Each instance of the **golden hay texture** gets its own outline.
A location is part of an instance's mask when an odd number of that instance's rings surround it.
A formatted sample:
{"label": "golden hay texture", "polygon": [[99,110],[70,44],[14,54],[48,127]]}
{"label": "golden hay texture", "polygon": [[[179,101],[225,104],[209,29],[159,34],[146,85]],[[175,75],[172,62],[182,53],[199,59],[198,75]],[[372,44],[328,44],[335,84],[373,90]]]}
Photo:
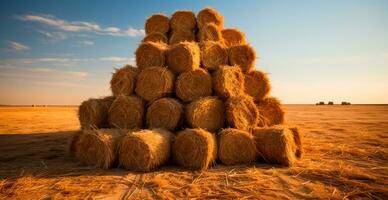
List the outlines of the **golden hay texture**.
{"label": "golden hay texture", "polygon": [[185,120],[188,126],[192,128],[201,128],[211,132],[215,132],[224,127],[225,119],[225,107],[223,101],[213,96],[211,97],[204,97],[192,102],[186,106],[185,115]]}
{"label": "golden hay texture", "polygon": [[275,127],[261,128],[257,128],[253,129],[253,133],[255,140],[257,149],[260,156],[266,161],[270,163],[280,164],[287,166],[292,166],[295,161],[295,152],[294,154],[296,148],[295,144],[291,130],[286,127],[280,126],[273,126]]}
{"label": "golden hay texture", "polygon": [[270,92],[271,88],[270,82],[268,77],[267,74],[261,71],[254,70],[252,71],[247,73],[246,72],[244,81],[245,89],[246,94],[247,94],[253,97],[255,101],[260,101]]}
{"label": "golden hay texture", "polygon": [[167,44],[168,43],[168,39],[167,39],[166,35],[158,32],[153,32],[155,33],[151,33],[147,35],[143,38],[142,42],[156,42],[163,43]]}
{"label": "golden hay texture", "polygon": [[167,62],[168,68],[175,72],[176,73],[180,73],[193,70],[198,69],[200,64],[200,50],[198,44],[194,42],[182,42],[171,46],[167,53]]}
{"label": "golden hay texture", "polygon": [[185,72],[179,75],[176,81],[175,89],[176,93],[177,96],[182,100],[186,102],[192,101],[197,99],[201,97],[210,96],[212,93],[212,80],[211,76],[206,70],[199,68],[198,69],[191,71]]}
{"label": "golden hay texture", "polygon": [[112,167],[115,162],[117,158],[117,150],[118,144],[124,134],[117,129],[99,129],[97,130],[83,130],[75,144],[74,153],[77,159],[83,163],[89,165],[93,165],[99,168],[108,169]]}
{"label": "golden hay texture", "polygon": [[244,73],[251,71],[254,67],[255,62],[256,58],[256,53],[254,49],[251,45],[247,44],[241,44],[243,45],[238,45],[230,47],[229,50],[229,61],[231,65],[237,65],[241,68]]}
{"label": "golden hay texture", "polygon": [[177,10],[172,16],[170,20],[170,27],[173,32],[180,31],[191,31],[196,28],[196,18],[194,13],[190,10]]}
{"label": "golden hay texture", "polygon": [[175,31],[173,32],[172,32],[169,40],[169,44],[171,45],[176,44],[182,42],[195,42],[196,38],[194,32],[192,31]]}
{"label": "golden hay texture", "polygon": [[236,96],[240,96],[238,95],[244,94],[244,74],[242,73],[240,68],[236,66],[220,66],[220,68],[212,74],[212,80],[213,88],[216,94],[222,98],[226,98]]}
{"label": "golden hay texture", "polygon": [[169,161],[171,149],[171,145],[174,138],[174,134],[168,131],[161,129],[145,129],[147,130],[134,131],[127,134],[123,138],[119,147],[119,165],[127,169],[131,170],[147,172],[152,170],[164,164]]}
{"label": "golden hay texture", "polygon": [[258,108],[263,119],[263,125],[270,126],[284,123],[284,118],[285,113],[280,101],[276,98],[274,97],[268,97],[258,102],[256,102],[257,108]]}
{"label": "golden hay texture", "polygon": [[228,46],[228,47],[237,45],[246,44],[246,41],[245,34],[239,30],[235,28],[227,28],[229,29],[224,29],[221,31],[224,43]]}
{"label": "golden hay texture", "polygon": [[91,98],[81,103],[78,110],[78,116],[81,127],[81,129],[87,129],[104,128],[108,127],[107,118],[107,111],[109,110],[110,104],[109,98],[101,99],[95,99]]}
{"label": "golden hay texture", "polygon": [[164,34],[166,34],[169,30],[170,28],[169,23],[169,19],[166,15],[162,14],[154,14],[147,19],[145,25],[145,32],[147,35],[151,33],[158,32]]}
{"label": "golden hay texture", "polygon": [[232,97],[227,100],[225,104],[226,106],[226,118],[230,126],[241,130],[249,130],[254,127],[256,127],[259,121],[259,111],[256,106],[251,96],[245,95],[239,95],[241,96]]}
{"label": "golden hay texture", "polygon": [[137,79],[135,92],[140,96],[147,101],[152,101],[164,97],[168,96],[173,93],[174,88],[175,76],[171,71],[166,68],[156,67],[152,67],[145,69],[140,72]]}
{"label": "golden hay texture", "polygon": [[153,42],[142,42],[137,49],[135,53],[136,55],[136,63],[138,67],[140,70],[144,69],[148,67],[164,67],[165,65],[165,54],[167,49],[167,45],[163,43]]}
{"label": "golden hay texture", "polygon": [[136,96],[131,96],[119,95],[112,104],[109,110],[108,115],[109,124],[113,127],[118,128],[125,129],[142,128],[143,124],[145,110],[144,112],[144,101],[140,98]]}
{"label": "golden hay texture", "polygon": [[252,134],[248,132],[231,128],[222,130],[223,131],[219,132],[218,151],[218,157],[221,162],[226,165],[244,164],[251,163],[255,161],[257,156],[257,152],[255,142]]}
{"label": "golden hay texture", "polygon": [[197,23],[199,28],[200,28],[207,24],[212,23],[216,25],[219,29],[222,29],[224,24],[224,20],[222,15],[213,9],[208,7],[209,8],[205,8],[200,11],[197,16]]}
{"label": "golden hay texture", "polygon": [[197,170],[204,170],[214,163],[217,155],[217,143],[215,135],[202,129],[186,129],[180,132],[179,132],[173,144],[172,149],[172,156],[175,163],[179,166],[190,169]]}
{"label": "golden hay texture", "polygon": [[180,102],[175,99],[171,98],[162,98],[155,101],[148,107],[146,117],[147,127],[150,128],[163,128],[168,130],[173,131],[180,125],[183,120],[183,106]]}
{"label": "golden hay texture", "polygon": [[138,74],[138,68],[134,67],[130,65],[125,65],[125,66],[121,68],[116,70],[113,74],[110,82],[111,88],[111,90],[114,96],[121,95],[119,94],[127,95],[131,95],[133,92],[135,86],[137,74]]}
{"label": "golden hay texture", "polygon": [[198,40],[199,42],[212,41],[219,41],[219,42],[223,41],[222,38],[222,34],[220,30],[215,24],[211,23],[206,25],[200,29],[197,36],[198,36]]}
{"label": "golden hay texture", "polygon": [[303,149],[303,145],[304,137],[299,127],[290,127],[290,129],[292,132],[293,136],[296,146],[295,156],[300,159],[303,157],[304,150]]}
{"label": "golden hay texture", "polygon": [[222,43],[218,42],[210,41],[205,41],[207,42],[203,42],[200,46],[201,54],[201,62],[203,67],[209,70],[216,70],[221,66],[228,65],[228,54],[227,49]]}
{"label": "golden hay texture", "polygon": [[81,131],[77,131],[68,141],[68,145],[67,152],[69,155],[75,156],[75,152],[76,146],[80,137],[81,133],[82,135],[82,130],[79,130]]}

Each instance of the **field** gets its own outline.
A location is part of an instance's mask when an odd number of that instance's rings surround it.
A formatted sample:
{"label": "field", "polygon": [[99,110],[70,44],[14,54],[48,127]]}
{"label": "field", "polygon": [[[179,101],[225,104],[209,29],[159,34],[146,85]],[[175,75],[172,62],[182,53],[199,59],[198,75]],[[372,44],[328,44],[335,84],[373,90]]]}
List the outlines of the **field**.
{"label": "field", "polygon": [[150,173],[136,173],[122,169],[100,170],[81,165],[66,152],[67,142],[79,128],[76,107],[0,107],[0,199],[7,199],[85,198],[106,199],[130,198],[137,199],[180,199],[184,198],[253,199],[287,198],[291,199],[312,198],[336,199],[351,198],[359,198],[388,199],[388,106],[361,105],[343,106],[287,105],[286,109],[288,122],[300,126],[305,135],[305,157],[294,166],[289,168],[265,164],[261,162],[247,166],[228,166],[218,165],[206,171],[196,172],[179,169],[173,166],[167,166]]}

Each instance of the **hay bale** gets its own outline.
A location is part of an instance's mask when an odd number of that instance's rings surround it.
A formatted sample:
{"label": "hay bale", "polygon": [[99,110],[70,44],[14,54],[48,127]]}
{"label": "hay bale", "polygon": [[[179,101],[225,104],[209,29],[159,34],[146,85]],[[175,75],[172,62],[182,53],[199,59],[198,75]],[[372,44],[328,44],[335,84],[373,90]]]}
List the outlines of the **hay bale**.
{"label": "hay bale", "polygon": [[222,15],[213,9],[208,7],[208,8],[203,9],[198,13],[197,18],[197,22],[198,26],[200,29],[205,25],[211,23],[215,24],[219,29],[222,29],[224,24],[224,20]]}
{"label": "hay bale", "polygon": [[137,49],[135,53],[136,55],[136,63],[139,69],[142,70],[148,67],[164,67],[165,65],[165,54],[167,49],[167,45],[163,43],[147,42],[142,42]]}
{"label": "hay bale", "polygon": [[270,126],[284,123],[285,117],[284,118],[285,113],[280,101],[277,98],[273,97],[269,97],[265,98],[260,101],[256,102],[256,105],[262,116],[264,120],[262,124],[259,124],[259,126],[266,125],[266,126]]}
{"label": "hay bale", "polygon": [[155,14],[151,16],[146,20],[145,27],[145,32],[147,35],[152,33],[157,32],[164,34],[168,33],[170,28],[169,23],[169,19],[166,15],[159,13],[161,14]]}
{"label": "hay bale", "polygon": [[226,165],[245,164],[255,162],[257,154],[255,142],[252,134],[248,132],[231,128],[222,130],[219,134],[219,138],[218,157],[222,163]]}
{"label": "hay bale", "polygon": [[168,131],[161,129],[155,129],[151,130],[147,129],[148,130],[142,130],[129,133],[124,136],[119,147],[119,165],[127,169],[131,170],[147,172],[152,170],[164,164],[169,161],[171,149],[171,144],[174,138],[174,134]]}
{"label": "hay bale", "polygon": [[78,110],[78,116],[81,127],[81,129],[87,129],[104,128],[109,127],[108,123],[107,122],[107,110],[108,112],[110,106],[108,102],[105,101],[107,100],[101,99],[97,99],[91,98],[81,103]]}
{"label": "hay bale", "polygon": [[196,19],[195,15],[192,11],[188,10],[177,10],[172,16],[170,20],[170,27],[173,32],[182,31],[191,31],[195,29],[196,27]]}
{"label": "hay bale", "polygon": [[211,76],[206,70],[199,68],[197,69],[192,71],[188,71],[183,73],[178,76],[176,83],[176,89],[175,87],[176,94],[180,99],[186,102],[192,101],[201,97],[203,97],[210,96],[212,92],[212,80]]}
{"label": "hay bale", "polygon": [[244,85],[245,90],[246,94],[247,94],[253,97],[255,101],[260,101],[270,92],[271,88],[271,86],[267,74],[261,71],[254,70],[245,74]]}
{"label": "hay bale", "polygon": [[193,70],[198,69],[200,64],[200,50],[197,43],[193,42],[182,42],[171,46],[167,53],[167,64],[169,69],[176,73],[180,73]]}
{"label": "hay bale", "polygon": [[155,101],[148,107],[146,117],[147,127],[150,128],[163,128],[168,130],[173,131],[181,124],[183,117],[183,105],[178,101],[172,98],[162,98]]}
{"label": "hay bale", "polygon": [[225,45],[229,47],[237,45],[241,45],[246,44],[246,41],[245,34],[239,30],[235,28],[230,28],[226,29],[223,29],[221,32]]}
{"label": "hay bale", "polygon": [[142,42],[156,42],[163,43],[167,44],[168,43],[168,39],[167,39],[166,35],[163,34],[158,32],[153,32],[155,33],[151,33],[147,35],[143,38]]}
{"label": "hay bale", "polygon": [[221,66],[228,65],[228,54],[227,50],[223,44],[219,42],[209,41],[205,41],[207,42],[202,43],[200,48],[201,52],[201,62],[203,67],[209,70],[216,70]]}
{"label": "hay bale", "polygon": [[117,150],[118,144],[124,134],[117,129],[99,129],[97,130],[83,130],[75,144],[75,155],[77,159],[83,163],[88,165],[92,165],[102,169],[108,169],[112,167],[115,162],[117,158]]}
{"label": "hay bale", "polygon": [[231,65],[238,65],[244,73],[251,71],[254,67],[255,62],[256,58],[256,53],[253,47],[248,44],[243,44],[239,45],[233,46],[229,48],[229,61]]}
{"label": "hay bale", "polygon": [[296,145],[295,156],[300,159],[302,158],[304,152],[303,147],[303,143],[304,137],[301,131],[298,127],[290,127],[291,132],[292,132],[295,144]]}
{"label": "hay bale", "polygon": [[225,104],[226,106],[226,118],[230,126],[241,130],[245,130],[249,131],[249,130],[257,125],[259,121],[259,112],[251,96],[245,95],[239,95],[241,96],[232,97],[227,100]]}
{"label": "hay bale", "polygon": [[186,129],[180,132],[179,132],[173,144],[172,149],[172,156],[175,163],[179,166],[190,169],[198,170],[204,170],[214,163],[217,155],[217,143],[215,135],[202,129]]}
{"label": "hay bale", "polygon": [[253,134],[255,139],[257,150],[260,156],[266,161],[270,163],[279,164],[287,166],[292,166],[295,161],[295,152],[294,154],[296,148],[295,144],[291,130],[285,127],[281,126],[273,126],[275,127],[261,128],[257,128],[253,129]]}
{"label": "hay bale", "polygon": [[144,116],[144,101],[140,98],[136,96],[131,96],[119,95],[112,104],[109,110],[108,115],[108,120],[111,127],[125,129],[142,128],[143,124]]}
{"label": "hay bale", "polygon": [[209,24],[207,24],[199,30],[198,35],[198,41],[201,42],[210,41],[214,41],[223,42],[222,38],[222,34],[220,30],[215,24],[211,23]]}
{"label": "hay bale", "polygon": [[140,96],[147,101],[151,101],[155,100],[159,98],[168,96],[173,93],[174,87],[175,76],[171,71],[166,68],[156,67],[150,67],[141,71],[138,76],[136,84],[135,92]]}
{"label": "hay bale", "polygon": [[195,42],[196,38],[194,32],[190,31],[174,31],[173,33],[172,31],[169,42],[170,45],[177,44],[181,42]]}
{"label": "hay bale", "polygon": [[223,101],[215,97],[204,97],[192,102],[186,106],[185,113],[185,120],[188,126],[192,128],[201,128],[211,132],[216,132],[220,129],[224,127],[225,119],[225,109]]}
{"label": "hay bale", "polygon": [[224,98],[232,97],[234,96],[238,96],[244,93],[244,76],[239,67],[235,66],[220,66],[219,69],[212,74],[212,80],[213,88],[216,94],[221,97]]}
{"label": "hay bale", "polygon": [[133,92],[135,86],[136,78],[138,73],[138,69],[137,68],[130,65],[125,65],[125,66],[121,68],[116,70],[113,74],[110,82],[111,88],[111,90],[114,96],[116,96],[121,94],[126,95],[131,95]]}

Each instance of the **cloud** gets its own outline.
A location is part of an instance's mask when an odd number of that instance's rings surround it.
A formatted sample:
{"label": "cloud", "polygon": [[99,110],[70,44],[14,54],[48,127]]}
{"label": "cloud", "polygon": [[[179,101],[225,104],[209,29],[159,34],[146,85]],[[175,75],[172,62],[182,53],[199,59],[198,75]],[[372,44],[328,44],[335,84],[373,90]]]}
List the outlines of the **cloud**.
{"label": "cloud", "polygon": [[100,57],[99,60],[102,61],[107,61],[116,62],[120,62],[129,61],[130,59],[126,57],[121,57],[111,56],[109,57]]}
{"label": "cloud", "polygon": [[88,72],[80,71],[70,71],[60,70],[49,68],[40,67],[36,68],[30,67],[20,67],[9,65],[0,65],[0,76],[15,77],[20,77],[49,78],[54,78],[52,79],[61,78],[71,78],[82,79],[90,75]]}
{"label": "cloud", "polygon": [[18,51],[23,51],[28,50],[31,48],[21,43],[12,41],[8,41],[9,47],[11,50]]}
{"label": "cloud", "polygon": [[82,45],[90,46],[95,44],[94,43],[93,41],[92,41],[85,40],[83,41],[78,42]]}
{"label": "cloud", "polygon": [[142,36],[144,35],[144,30],[140,29],[135,29],[130,27],[127,31],[123,31],[119,28],[115,27],[109,27],[103,28],[98,24],[94,22],[77,21],[69,22],[65,20],[56,18],[55,16],[49,15],[24,15],[22,16],[17,16],[17,19],[24,21],[30,21],[39,23],[54,27],[60,30],[68,32],[77,32],[86,31],[104,35],[121,36],[127,36],[131,37]]}
{"label": "cloud", "polygon": [[50,32],[41,30],[37,30],[37,32],[38,32],[50,39],[50,40],[54,42],[64,40],[67,38],[66,34],[62,32]]}

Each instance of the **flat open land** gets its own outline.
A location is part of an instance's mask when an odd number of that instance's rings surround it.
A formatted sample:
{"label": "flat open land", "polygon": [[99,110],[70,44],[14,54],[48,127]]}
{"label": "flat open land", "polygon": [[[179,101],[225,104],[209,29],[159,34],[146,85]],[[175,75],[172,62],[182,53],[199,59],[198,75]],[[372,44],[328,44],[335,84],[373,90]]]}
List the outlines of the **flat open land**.
{"label": "flat open land", "polygon": [[305,135],[305,153],[303,159],[297,162],[295,166],[288,168],[258,162],[248,166],[228,166],[218,165],[206,171],[196,172],[179,169],[173,166],[167,166],[151,173],[137,173],[121,169],[101,170],[82,165],[66,152],[68,141],[79,128],[76,107],[0,107],[0,199],[60,199],[65,198],[122,199],[186,199],[190,198],[231,199],[258,199],[283,198],[287,199],[316,198],[334,199],[355,198],[388,199],[388,106],[359,105],[339,106],[286,105],[287,119],[291,124],[298,125]]}

